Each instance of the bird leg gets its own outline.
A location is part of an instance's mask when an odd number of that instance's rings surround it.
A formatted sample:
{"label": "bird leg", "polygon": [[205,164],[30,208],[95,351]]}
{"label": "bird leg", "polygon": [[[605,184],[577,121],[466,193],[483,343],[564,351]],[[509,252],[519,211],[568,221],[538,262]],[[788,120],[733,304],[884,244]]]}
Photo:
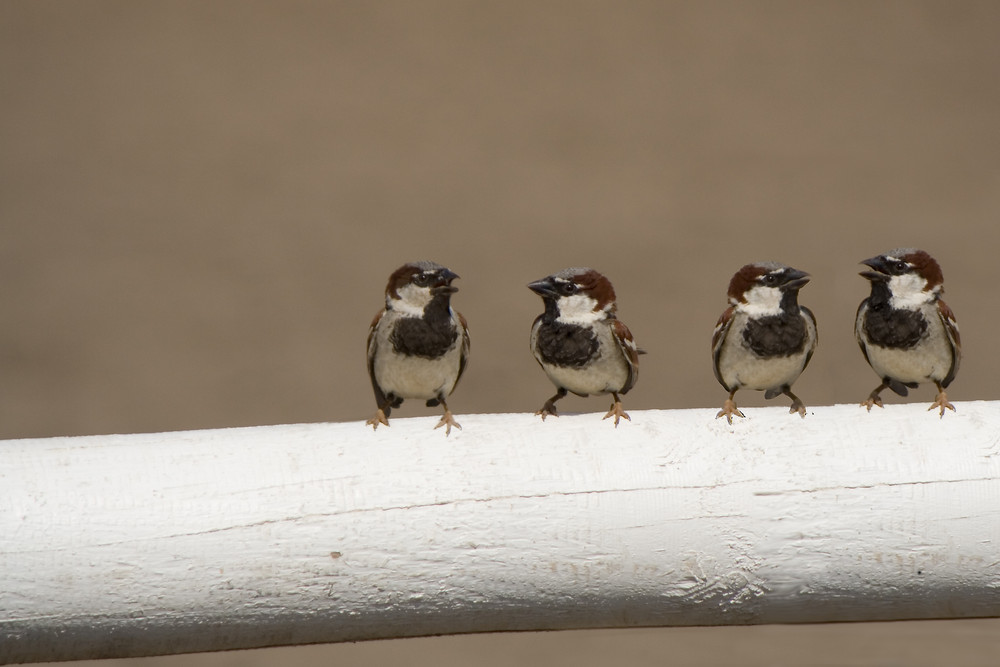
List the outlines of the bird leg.
{"label": "bird leg", "polygon": [[372,382],[375,393],[375,397],[378,408],[375,416],[366,421],[366,426],[371,425],[375,431],[380,423],[388,427],[389,423],[388,418],[391,413],[392,408],[398,408],[402,403],[403,399],[390,393],[386,395],[377,384],[373,377]]}
{"label": "bird leg", "polygon": [[794,401],[790,407],[789,414],[798,413],[803,419],[806,415],[806,407],[800,399],[795,394],[791,392],[790,387],[786,385],[782,390],[782,392]]}
{"label": "bird leg", "polygon": [[868,412],[870,412],[873,406],[883,407],[883,403],[879,395],[881,391],[889,387],[888,383],[883,381],[878,387],[874,389],[865,401],[861,402],[860,406],[866,407]]}
{"label": "bird leg", "polygon": [[387,414],[390,408],[387,402],[384,406],[379,407],[375,415],[366,421],[366,426],[371,425],[375,431],[380,423],[388,427],[389,423]]}
{"label": "bird leg", "polygon": [[567,389],[560,387],[555,395],[548,399],[545,403],[542,408],[534,413],[536,415],[541,415],[543,422],[547,416],[552,416],[559,417],[554,403],[567,395]]}
{"label": "bird leg", "polygon": [[606,419],[612,416],[615,416],[614,424],[616,428],[619,423],[620,417],[630,421],[630,417],[624,410],[620,399],[617,393],[612,392],[614,401],[610,409],[603,419]]}
{"label": "bird leg", "polygon": [[940,408],[940,417],[943,417],[946,408],[956,412],[956,408],[949,402],[945,391],[939,382],[935,382],[938,392],[935,402],[927,410],[932,410],[936,408]]}
{"label": "bird leg", "polygon": [[438,400],[444,409],[444,413],[440,421],[434,428],[436,429],[444,425],[446,429],[446,436],[450,435],[450,431],[453,426],[461,430],[461,426],[454,418],[443,397],[439,395]]}
{"label": "bird leg", "polygon": [[732,423],[732,417],[735,415],[744,418],[745,416],[737,407],[733,397],[738,389],[735,389],[730,392],[728,399],[724,403],[723,408],[716,414],[716,419],[725,415],[730,426]]}

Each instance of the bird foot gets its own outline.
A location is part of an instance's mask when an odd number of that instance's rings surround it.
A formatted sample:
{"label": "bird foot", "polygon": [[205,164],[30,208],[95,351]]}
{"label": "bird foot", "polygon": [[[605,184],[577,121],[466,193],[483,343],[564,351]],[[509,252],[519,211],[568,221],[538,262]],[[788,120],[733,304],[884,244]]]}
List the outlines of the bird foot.
{"label": "bird foot", "polygon": [[383,410],[384,409],[379,408],[373,417],[366,421],[366,426],[370,425],[374,428],[372,429],[376,431],[379,424],[383,424],[388,427],[389,426],[389,422]]}
{"label": "bird foot", "polygon": [[440,421],[434,428],[436,429],[444,425],[446,429],[446,436],[450,434],[450,431],[453,426],[461,430],[462,428],[460,424],[455,420],[450,410],[446,410]]}
{"label": "bird foot", "polygon": [[543,422],[547,416],[551,416],[558,417],[557,409],[552,401],[546,401],[542,408],[534,413],[537,416],[541,416]]}
{"label": "bird foot", "polygon": [[630,417],[624,410],[621,401],[615,401],[608,412],[602,419],[607,419],[612,416],[616,417],[613,424],[617,427],[621,418],[623,418],[630,421]]}
{"label": "bird foot", "polygon": [[796,399],[791,405],[789,410],[789,414],[798,413],[804,419],[806,415],[806,407],[800,400]]}
{"label": "bird foot", "polygon": [[866,407],[867,411],[870,412],[872,407],[875,406],[882,408],[884,407],[882,400],[878,394],[872,393],[866,400],[860,403],[860,407]]}
{"label": "bird foot", "polygon": [[943,417],[946,408],[956,412],[956,408],[948,400],[945,391],[942,390],[937,394],[935,402],[928,408],[928,411],[932,410],[936,408],[940,408],[940,417]]}
{"label": "bird foot", "polygon": [[745,419],[745,416],[737,407],[735,402],[731,399],[727,399],[724,403],[723,408],[716,414],[716,419],[725,415],[729,424],[732,425],[732,418],[734,415]]}

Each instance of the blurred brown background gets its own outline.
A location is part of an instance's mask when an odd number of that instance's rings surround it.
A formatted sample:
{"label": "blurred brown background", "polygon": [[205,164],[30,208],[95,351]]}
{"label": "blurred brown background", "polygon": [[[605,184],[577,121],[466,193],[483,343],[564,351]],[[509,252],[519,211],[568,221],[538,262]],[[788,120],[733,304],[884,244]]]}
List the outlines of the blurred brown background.
{"label": "blurred brown background", "polygon": [[[457,413],[535,410],[552,390],[526,349],[529,325],[542,306],[524,284],[568,265],[590,265],[608,274],[619,292],[619,313],[648,353],[626,408],[703,408],[709,420],[725,397],[710,371],[709,339],[731,274],[747,261],[776,258],[814,275],[801,298],[819,319],[820,348],[795,390],[809,406],[860,401],[878,382],[853,342],[853,312],[867,291],[857,261],[898,245],[920,246],[939,258],[963,333],[966,360],[949,396],[956,401],[997,398],[998,356],[988,347],[998,323],[996,280],[1000,203],[1000,4],[992,2],[354,2],[60,2],[5,0],[0,11],[0,438],[11,438],[365,419],[375,409],[363,362],[364,337],[390,271],[408,259],[434,259],[462,275],[454,303],[471,321],[473,344],[471,367],[450,404]],[[444,638],[206,655],[204,665],[343,664],[734,664],[993,664],[1000,649],[1000,622],[991,620],[838,626],[636,630]],[[604,411],[605,400],[568,398],[565,411]],[[137,665],[188,664],[190,657],[134,661]],[[398,417],[434,413],[411,400]],[[924,386],[909,399],[930,404],[933,392]],[[747,392],[740,405],[764,405],[763,398]]]}

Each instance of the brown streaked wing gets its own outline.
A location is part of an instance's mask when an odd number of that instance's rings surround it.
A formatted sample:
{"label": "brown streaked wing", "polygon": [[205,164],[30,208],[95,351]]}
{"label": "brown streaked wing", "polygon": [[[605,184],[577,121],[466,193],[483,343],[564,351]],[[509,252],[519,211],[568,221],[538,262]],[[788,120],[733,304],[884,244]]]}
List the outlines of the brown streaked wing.
{"label": "brown streaked wing", "polygon": [[725,384],[722,378],[718,365],[723,342],[730,328],[735,310],[735,306],[729,306],[722,314],[716,324],[713,333],[712,341],[713,363],[713,370],[716,378],[719,382],[728,392],[732,389]]}
{"label": "brown streaked wing", "polygon": [[855,329],[856,339],[858,343],[866,362],[871,366],[871,362],[868,355],[866,346],[861,334],[864,324],[860,319],[864,316],[863,312],[866,308],[869,302],[868,297],[860,303],[856,313],[856,324]]}
{"label": "brown streaked wing", "polygon": [[625,384],[622,388],[619,393],[625,394],[635,385],[638,375],[638,357],[640,352],[629,329],[624,323],[617,319],[610,320],[613,335],[624,355],[628,368],[628,373]]}
{"label": "brown streaked wing", "polygon": [[377,406],[381,408],[386,402],[385,394],[377,384],[374,372],[374,363],[377,345],[375,333],[379,323],[386,311],[383,309],[376,314],[370,326],[367,339],[367,367],[376,400]]}
{"label": "brown streaked wing", "polygon": [[804,306],[800,306],[800,311],[812,324],[815,334],[814,344],[812,349],[810,349],[803,364],[802,370],[804,371],[808,365],[815,351],[815,349],[818,345],[818,328],[815,316],[810,309]]}
{"label": "brown streaked wing", "polygon": [[952,349],[953,357],[952,365],[945,378],[942,382],[942,386],[947,387],[954,379],[957,374],[961,359],[961,340],[955,316],[950,307],[943,301],[939,299],[937,303],[940,317],[946,331]]}
{"label": "brown streaked wing", "polygon": [[530,346],[532,355],[536,360],[536,361],[544,370],[544,365],[537,348],[537,333],[545,314],[540,314],[533,320],[530,336]]}
{"label": "brown streaked wing", "polygon": [[452,391],[462,376],[467,366],[469,358],[471,343],[468,324],[464,316],[459,311],[454,311],[462,328],[462,345],[461,349],[459,370]]}

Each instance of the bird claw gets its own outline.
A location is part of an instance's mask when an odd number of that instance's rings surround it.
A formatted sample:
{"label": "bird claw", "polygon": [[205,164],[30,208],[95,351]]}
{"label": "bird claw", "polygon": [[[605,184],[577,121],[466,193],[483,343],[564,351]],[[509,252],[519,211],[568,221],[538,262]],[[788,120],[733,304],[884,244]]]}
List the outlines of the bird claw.
{"label": "bird claw", "polygon": [[557,417],[559,416],[556,409],[555,405],[550,401],[546,401],[542,408],[534,413],[537,416],[541,416],[543,422],[547,416],[552,416]]}
{"label": "bird claw", "polygon": [[445,426],[446,430],[446,436],[450,435],[450,431],[453,426],[461,430],[463,430],[461,426],[454,418],[450,411],[446,410],[440,421],[434,428],[436,429]]}
{"label": "bird claw", "polygon": [[956,408],[948,401],[946,393],[942,390],[937,394],[935,402],[928,408],[928,411],[932,410],[936,408],[940,408],[940,418],[944,416],[946,408],[956,412]]}
{"label": "bird claw", "polygon": [[389,423],[384,411],[380,408],[373,417],[366,421],[366,426],[372,426],[373,430],[377,430],[378,424],[383,424],[388,427]]}
{"label": "bird claw", "polygon": [[866,408],[869,413],[874,405],[880,408],[884,408],[883,403],[880,397],[873,393],[864,401],[860,403],[860,406]]}
{"label": "bird claw", "polygon": [[612,416],[615,416],[614,426],[617,427],[621,418],[623,418],[630,421],[630,417],[624,410],[621,401],[615,401],[608,412],[602,419],[607,419]]}
{"label": "bird claw", "polygon": [[716,414],[716,419],[725,416],[729,424],[732,425],[732,417],[735,415],[745,419],[745,416],[737,407],[735,403],[732,399],[727,399],[724,404],[722,409]]}
{"label": "bird claw", "polygon": [[806,407],[801,401],[797,400],[792,403],[789,410],[789,414],[793,414],[797,413],[804,419],[806,415]]}

